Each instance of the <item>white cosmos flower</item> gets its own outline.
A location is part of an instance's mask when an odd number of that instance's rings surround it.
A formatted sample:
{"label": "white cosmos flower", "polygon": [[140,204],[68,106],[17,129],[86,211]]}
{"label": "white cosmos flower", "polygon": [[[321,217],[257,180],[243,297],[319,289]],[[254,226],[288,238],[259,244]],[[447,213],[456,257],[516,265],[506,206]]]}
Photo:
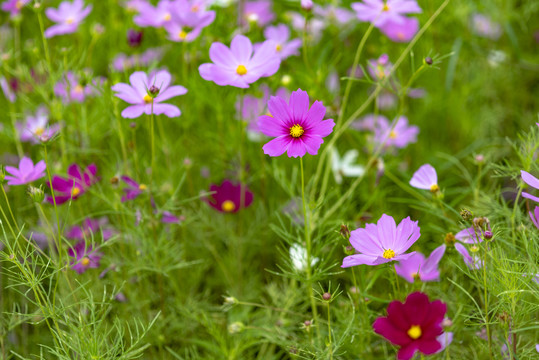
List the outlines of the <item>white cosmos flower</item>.
{"label": "white cosmos flower", "polygon": [[332,169],[334,174],[335,180],[338,184],[342,184],[343,177],[357,177],[361,176],[365,173],[365,169],[362,165],[354,164],[359,154],[357,150],[350,150],[345,153],[342,158],[340,156],[337,150],[333,148],[332,153]]}
{"label": "white cosmos flower", "polygon": [[[299,244],[295,243],[290,248],[290,257],[295,269],[299,271],[304,271],[307,266],[307,253],[306,248]],[[311,260],[311,267],[315,265],[319,260],[318,258],[314,257]]]}

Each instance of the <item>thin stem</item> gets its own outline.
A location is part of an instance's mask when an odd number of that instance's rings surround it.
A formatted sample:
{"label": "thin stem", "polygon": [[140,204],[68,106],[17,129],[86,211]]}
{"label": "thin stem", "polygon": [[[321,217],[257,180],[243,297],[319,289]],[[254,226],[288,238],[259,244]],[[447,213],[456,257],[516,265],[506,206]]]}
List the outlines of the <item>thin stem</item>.
{"label": "thin stem", "polygon": [[332,339],[331,325],[330,314],[330,303],[331,302],[327,301],[327,305],[328,323],[328,345],[329,349],[330,359],[333,359]]}

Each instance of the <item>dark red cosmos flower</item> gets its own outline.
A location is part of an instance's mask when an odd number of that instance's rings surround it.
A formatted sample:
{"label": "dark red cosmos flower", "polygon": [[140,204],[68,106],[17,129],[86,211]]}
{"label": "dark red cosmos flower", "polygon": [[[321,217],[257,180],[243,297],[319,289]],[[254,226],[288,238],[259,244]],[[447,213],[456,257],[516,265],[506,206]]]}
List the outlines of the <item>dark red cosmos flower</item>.
{"label": "dark red cosmos flower", "polygon": [[[221,212],[230,213],[234,213],[243,208],[250,206],[253,200],[253,193],[249,191],[246,185],[234,184],[228,180],[224,180],[220,186],[213,184],[210,187],[210,191],[216,192],[208,198],[206,200],[210,206]],[[243,203],[241,205],[241,196],[242,190],[244,194]]]}
{"label": "dark red cosmos flower", "polygon": [[388,317],[380,317],[373,323],[373,328],[376,333],[383,336],[394,345],[400,346],[397,356],[397,360],[408,360],[412,358],[417,351],[427,355],[436,353],[443,347],[436,338],[444,332],[441,325],[447,310],[446,304],[438,300],[430,302],[426,294],[419,292],[414,292],[408,296],[404,304],[399,301],[392,301],[387,308]]}

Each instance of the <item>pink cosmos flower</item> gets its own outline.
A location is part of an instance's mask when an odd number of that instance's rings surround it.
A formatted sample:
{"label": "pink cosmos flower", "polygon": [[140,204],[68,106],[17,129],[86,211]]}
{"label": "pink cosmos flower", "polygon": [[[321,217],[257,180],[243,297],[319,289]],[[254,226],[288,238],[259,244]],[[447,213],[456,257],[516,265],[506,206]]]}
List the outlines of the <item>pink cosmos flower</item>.
{"label": "pink cosmos flower", "polygon": [[[327,24],[322,20],[316,17],[310,19],[308,24],[309,24],[308,28],[309,34],[314,42],[320,40],[323,31]],[[296,30],[297,32],[301,32],[305,31],[305,15],[295,12],[289,12],[287,16],[291,17],[291,22],[292,28]]]}
{"label": "pink cosmos flower", "polygon": [[344,8],[340,7],[330,4],[323,6],[318,4],[314,4],[313,12],[315,15],[325,19],[325,21],[329,23],[346,24],[354,19],[354,13]]}
{"label": "pink cosmos flower", "polygon": [[73,2],[63,1],[57,9],[53,8],[47,8],[45,11],[46,16],[51,20],[58,24],[52,26],[45,30],[45,37],[50,38],[57,35],[68,34],[76,32],[80,23],[88,16],[92,9],[92,4],[84,8],[84,4],[83,0],[74,0]]}
{"label": "pink cosmos flower", "polygon": [[419,23],[418,19],[414,18],[402,18],[404,19],[402,23],[390,22],[386,22],[380,29],[388,38],[395,42],[409,42],[415,35],[419,29]]}
{"label": "pink cosmos flower", "polygon": [[15,87],[16,81],[14,84],[12,81],[8,81],[5,77],[1,76],[0,79],[0,87],[2,90],[6,98],[9,102],[14,103],[16,100],[16,85]]}
{"label": "pink cosmos flower", "polygon": [[404,14],[415,13],[422,13],[421,9],[415,0],[363,0],[363,2],[352,3],[351,6],[354,9],[359,20],[371,22],[377,27],[381,27],[390,22],[400,24],[404,22],[405,18]]}
{"label": "pink cosmos flower", "polygon": [[[89,165],[83,173],[79,165],[73,164],[68,167],[67,172],[68,176],[67,178],[56,175],[53,176],[52,181],[52,187],[54,190],[55,197],[47,196],[46,199],[50,204],[54,204],[54,199],[58,205],[62,204],[72,199],[76,199],[82,195],[95,183],[100,179],[96,176],[97,168],[95,164]],[[47,182],[47,186],[51,187],[51,183]]]}
{"label": "pink cosmos flower", "polygon": [[216,15],[215,11],[206,11],[207,1],[203,0],[176,0],[172,9],[172,21],[166,23],[164,26],[168,33],[170,40],[178,42],[191,42],[199,36],[203,28],[211,24],[215,19]]}
{"label": "pink cosmos flower", "polygon": [[305,10],[310,11],[312,9],[313,5],[313,1],[311,0],[301,0],[301,8]]}
{"label": "pink cosmos flower", "polygon": [[266,41],[257,49],[253,52],[253,47],[251,41],[246,37],[242,35],[236,35],[231,43],[230,49],[223,44],[218,42],[212,44],[209,51],[210,59],[215,63],[206,63],[199,66],[199,70],[201,77],[208,81],[212,81],[221,86],[229,85],[241,88],[248,88],[250,84],[258,80],[259,78],[271,76],[278,71],[280,64],[280,58],[277,54],[276,49],[276,45],[271,41]]}
{"label": "pink cosmos flower", "polygon": [[98,268],[100,260],[103,255],[100,251],[94,250],[92,245],[87,246],[86,242],[84,240],[77,243],[74,247],[69,249],[68,254],[70,257],[74,258],[70,264],[71,268],[76,271],[80,274],[84,273],[87,269],[92,268]]}
{"label": "pink cosmos flower", "polygon": [[397,356],[397,360],[411,360],[417,351],[427,355],[433,354],[437,352],[442,348],[442,344],[438,341],[438,337],[444,333],[441,324],[447,311],[447,306],[439,300],[430,302],[428,296],[420,292],[409,294],[404,304],[399,301],[392,301],[387,308],[387,317],[379,317],[373,324],[373,328],[376,333],[381,335],[393,344],[400,347]]}
{"label": "pink cosmos flower", "polygon": [[536,228],[539,229],[539,207],[537,206],[536,206],[533,212],[533,214],[530,210],[529,214],[532,221]]}
{"label": "pink cosmos flower", "polygon": [[485,15],[476,13],[472,17],[472,31],[479,36],[493,40],[498,40],[502,34],[502,30],[501,25],[492,21],[491,18]]}
{"label": "pink cosmos flower", "polygon": [[[523,170],[521,170],[521,177],[524,182],[528,185],[536,189],[539,189],[539,179],[538,179],[529,173]],[[539,197],[534,196],[526,192],[522,192],[522,197],[538,202],[539,202]]]}
{"label": "pink cosmos flower", "polygon": [[70,71],[68,71],[60,82],[57,83],[54,88],[54,94],[62,99],[63,103],[66,104],[73,102],[81,103],[89,96],[93,96],[97,94],[96,87],[102,83],[105,80],[101,78],[94,79],[92,83],[84,86],[81,81],[79,76]]}
{"label": "pink cosmos flower", "polygon": [[267,25],[272,22],[275,16],[271,8],[271,1],[265,0],[260,0],[256,1],[249,1],[244,4],[244,19],[251,23],[257,24],[258,26],[263,27]]}
{"label": "pink cosmos flower", "polygon": [[[454,244],[454,246],[457,251],[461,256],[463,260],[469,269],[476,270],[482,268],[482,261],[478,255],[475,254],[479,251],[477,244],[483,241],[484,233],[482,229],[474,230],[474,226],[463,230],[459,232],[455,235],[455,239],[459,241]],[[467,247],[462,244],[470,244],[471,255]],[[476,235],[476,231],[480,233]]]}
{"label": "pink cosmos flower", "polygon": [[135,54],[131,56],[121,53],[114,58],[112,62],[112,68],[116,71],[123,72],[130,69],[134,67],[145,67],[159,61],[163,55],[163,49],[159,48],[151,48],[140,54]]}
{"label": "pink cosmos flower", "polygon": [[44,105],[40,105],[34,115],[28,115],[24,123],[17,122],[16,126],[22,142],[30,142],[34,144],[47,141],[56,135],[60,128],[59,124],[48,125],[49,120],[48,117],[48,110]]}
{"label": "pink cosmos flower", "polygon": [[20,160],[18,169],[10,166],[5,167],[6,172],[10,174],[4,177],[8,181],[8,185],[22,185],[30,183],[41,178],[45,176],[45,172],[46,166],[45,161],[41,160],[35,166],[32,160],[28,157],[24,157]]}
{"label": "pink cosmos flower", "polygon": [[136,24],[142,27],[156,27],[156,28],[164,26],[172,21],[172,13],[174,5],[174,2],[169,0],[160,0],[156,7],[153,6],[149,3],[142,3],[138,4],[138,8],[139,14],[133,19]]}
{"label": "pink cosmos flower", "polygon": [[89,239],[102,233],[103,239],[105,241],[111,238],[113,234],[113,230],[102,228],[108,224],[108,219],[105,217],[98,219],[85,218],[81,225],[73,226],[66,232],[65,237],[69,239],[80,240]]}
{"label": "pink cosmos flower", "polygon": [[416,126],[409,126],[407,117],[402,116],[397,119],[395,126],[391,130],[391,125],[380,122],[375,130],[375,135],[374,139],[375,143],[380,144],[384,143],[385,148],[393,147],[398,148],[405,148],[408,144],[417,142],[417,136],[419,132],[419,128]]}
{"label": "pink cosmos flower", "polygon": [[126,183],[128,187],[123,189],[124,193],[125,193],[121,200],[123,202],[130,200],[132,200],[139,196],[139,195],[148,188],[145,184],[140,184],[135,181],[131,178],[127,176],[121,176],[121,180]]}
{"label": "pink cosmos flower", "polygon": [[[224,180],[220,186],[213,184],[210,187],[210,191],[215,193],[211,195],[211,197],[206,199],[206,202],[212,207],[220,212],[227,213],[237,213],[240,209],[249,207],[253,200],[253,193],[248,189],[246,185],[234,184],[228,180]],[[241,200],[242,191],[244,195],[243,205],[242,207]]]}
{"label": "pink cosmos flower", "polygon": [[383,214],[376,224],[368,223],[365,228],[357,229],[351,232],[350,243],[359,253],[345,257],[342,266],[344,268],[359,265],[377,265],[393,261],[399,261],[406,260],[415,254],[415,252],[405,253],[417,240],[420,236],[420,229],[417,221],[415,222],[408,217],[402,220],[400,224],[396,226],[395,220],[390,216]]}
{"label": "pink cosmos flower", "polygon": [[429,164],[424,164],[416,171],[410,181],[410,185],[416,188],[422,189],[429,190],[433,193],[439,191],[439,187],[437,183],[437,174],[435,169]]}
{"label": "pink cosmos flower", "polygon": [[161,222],[167,224],[181,224],[184,219],[181,218],[183,217],[178,217],[172,213],[167,211],[163,211],[162,213]]}
{"label": "pink cosmos flower", "polygon": [[374,131],[380,126],[386,127],[389,125],[389,121],[385,116],[381,115],[368,114],[358,120],[353,122],[350,127],[353,129],[360,131]]}
{"label": "pink cosmos flower", "polygon": [[165,70],[162,70],[148,75],[144,72],[139,71],[134,73],[130,76],[130,84],[119,83],[112,86],[112,90],[116,92],[115,96],[131,104],[121,112],[121,116],[125,118],[136,118],[144,114],[151,115],[152,113],[158,115],[163,114],[169,117],[177,117],[181,115],[180,109],[174,105],[162,103],[164,101],[177,96],[187,94],[187,88],[178,85],[174,86],[169,86],[171,81],[171,76],[169,72]]}
{"label": "pink cosmos flower", "polygon": [[377,59],[369,59],[367,69],[371,77],[375,80],[383,80],[389,75],[393,65],[389,60],[389,56],[387,54],[383,54]]}
{"label": "pink cosmos flower", "polygon": [[446,246],[442,245],[435,249],[427,259],[425,257],[422,253],[417,252],[405,260],[400,261],[395,267],[397,274],[412,284],[417,279],[423,282],[435,281],[439,281],[440,273],[438,269],[438,265],[445,252]]}
{"label": "pink cosmos flower", "polygon": [[7,0],[2,3],[2,10],[10,13],[11,17],[12,17],[16,16],[20,14],[22,8],[28,4],[32,0]]}
{"label": "pink cosmos flower", "polygon": [[[298,50],[302,44],[302,40],[298,38],[293,39],[289,40],[290,36],[290,30],[285,24],[279,24],[275,26],[269,26],[265,28],[264,33],[266,40],[274,41],[277,54],[281,60],[283,60],[291,56],[296,56],[300,54]],[[255,50],[257,47],[255,44]]]}

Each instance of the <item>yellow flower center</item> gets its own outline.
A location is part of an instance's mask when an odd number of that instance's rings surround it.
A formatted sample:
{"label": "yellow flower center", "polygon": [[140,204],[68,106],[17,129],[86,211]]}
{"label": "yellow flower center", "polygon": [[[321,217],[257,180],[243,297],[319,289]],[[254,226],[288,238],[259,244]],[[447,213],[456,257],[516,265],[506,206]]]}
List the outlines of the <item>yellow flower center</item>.
{"label": "yellow flower center", "polygon": [[391,259],[395,257],[395,252],[391,249],[385,249],[383,253],[383,258],[387,259]]}
{"label": "yellow flower center", "polygon": [[382,9],[382,11],[386,12],[390,10],[389,5],[388,7],[387,3],[385,3]]}
{"label": "yellow flower center", "polygon": [[231,212],[235,210],[236,206],[233,201],[229,200],[227,200],[222,203],[222,210],[225,212]]}
{"label": "yellow flower center", "polygon": [[71,192],[71,197],[75,197],[79,195],[81,191],[78,187],[74,187]]}
{"label": "yellow flower center", "polygon": [[236,73],[239,75],[243,75],[247,74],[247,68],[243,65],[239,65],[236,70]]}
{"label": "yellow flower center", "polygon": [[166,13],[163,18],[165,22],[166,21],[170,21],[171,20],[171,16],[170,13]]}
{"label": "yellow flower center", "polygon": [[191,11],[194,12],[198,12],[199,10],[199,6],[197,5],[195,5],[191,7]]}
{"label": "yellow flower center", "polygon": [[395,131],[391,131],[389,135],[389,138],[392,139],[396,139],[397,137],[397,133]]}
{"label": "yellow flower center", "polygon": [[186,31],[182,30],[181,30],[178,35],[179,38],[183,40],[187,37],[188,33]]}
{"label": "yellow flower center", "polygon": [[148,104],[153,102],[153,98],[149,95],[147,93],[143,98],[144,102]]}
{"label": "yellow flower center", "polygon": [[282,46],[279,44],[277,45],[276,46],[276,51],[279,52],[282,50]]}
{"label": "yellow flower center", "polygon": [[74,92],[79,94],[83,93],[84,89],[80,84],[79,84],[75,86],[74,91]]}
{"label": "yellow flower center", "polygon": [[407,332],[408,336],[414,340],[420,338],[422,335],[422,331],[419,325],[412,325],[408,331]]}
{"label": "yellow flower center", "polygon": [[15,8],[18,10],[20,10],[21,9],[23,5],[22,6],[22,2],[21,0],[17,0],[15,4]]}
{"label": "yellow flower center", "polygon": [[140,184],[139,186],[139,190],[143,191],[147,189],[147,186],[144,184]]}
{"label": "yellow flower center", "polygon": [[289,131],[290,135],[295,138],[298,138],[304,134],[304,130],[302,126],[298,124],[296,124],[292,126]]}
{"label": "yellow flower center", "polygon": [[398,32],[397,34],[397,38],[400,40],[404,40],[405,38],[403,33],[402,32]]}
{"label": "yellow flower center", "polygon": [[35,129],[34,134],[38,136],[44,135],[43,134],[45,130],[45,129],[41,127],[37,127],[39,128]]}
{"label": "yellow flower center", "polygon": [[87,257],[83,257],[85,258],[81,259],[81,264],[85,267],[89,266],[90,262],[90,259]]}
{"label": "yellow flower center", "polygon": [[433,184],[432,186],[431,184],[430,191],[433,193],[435,193],[439,191],[440,189],[438,185],[437,184]]}
{"label": "yellow flower center", "polygon": [[413,274],[412,272],[412,278],[415,280],[421,280],[420,275],[418,272],[414,272]]}
{"label": "yellow flower center", "polygon": [[70,24],[74,23],[74,18],[72,17],[68,17],[66,20],[66,24],[70,25]]}

